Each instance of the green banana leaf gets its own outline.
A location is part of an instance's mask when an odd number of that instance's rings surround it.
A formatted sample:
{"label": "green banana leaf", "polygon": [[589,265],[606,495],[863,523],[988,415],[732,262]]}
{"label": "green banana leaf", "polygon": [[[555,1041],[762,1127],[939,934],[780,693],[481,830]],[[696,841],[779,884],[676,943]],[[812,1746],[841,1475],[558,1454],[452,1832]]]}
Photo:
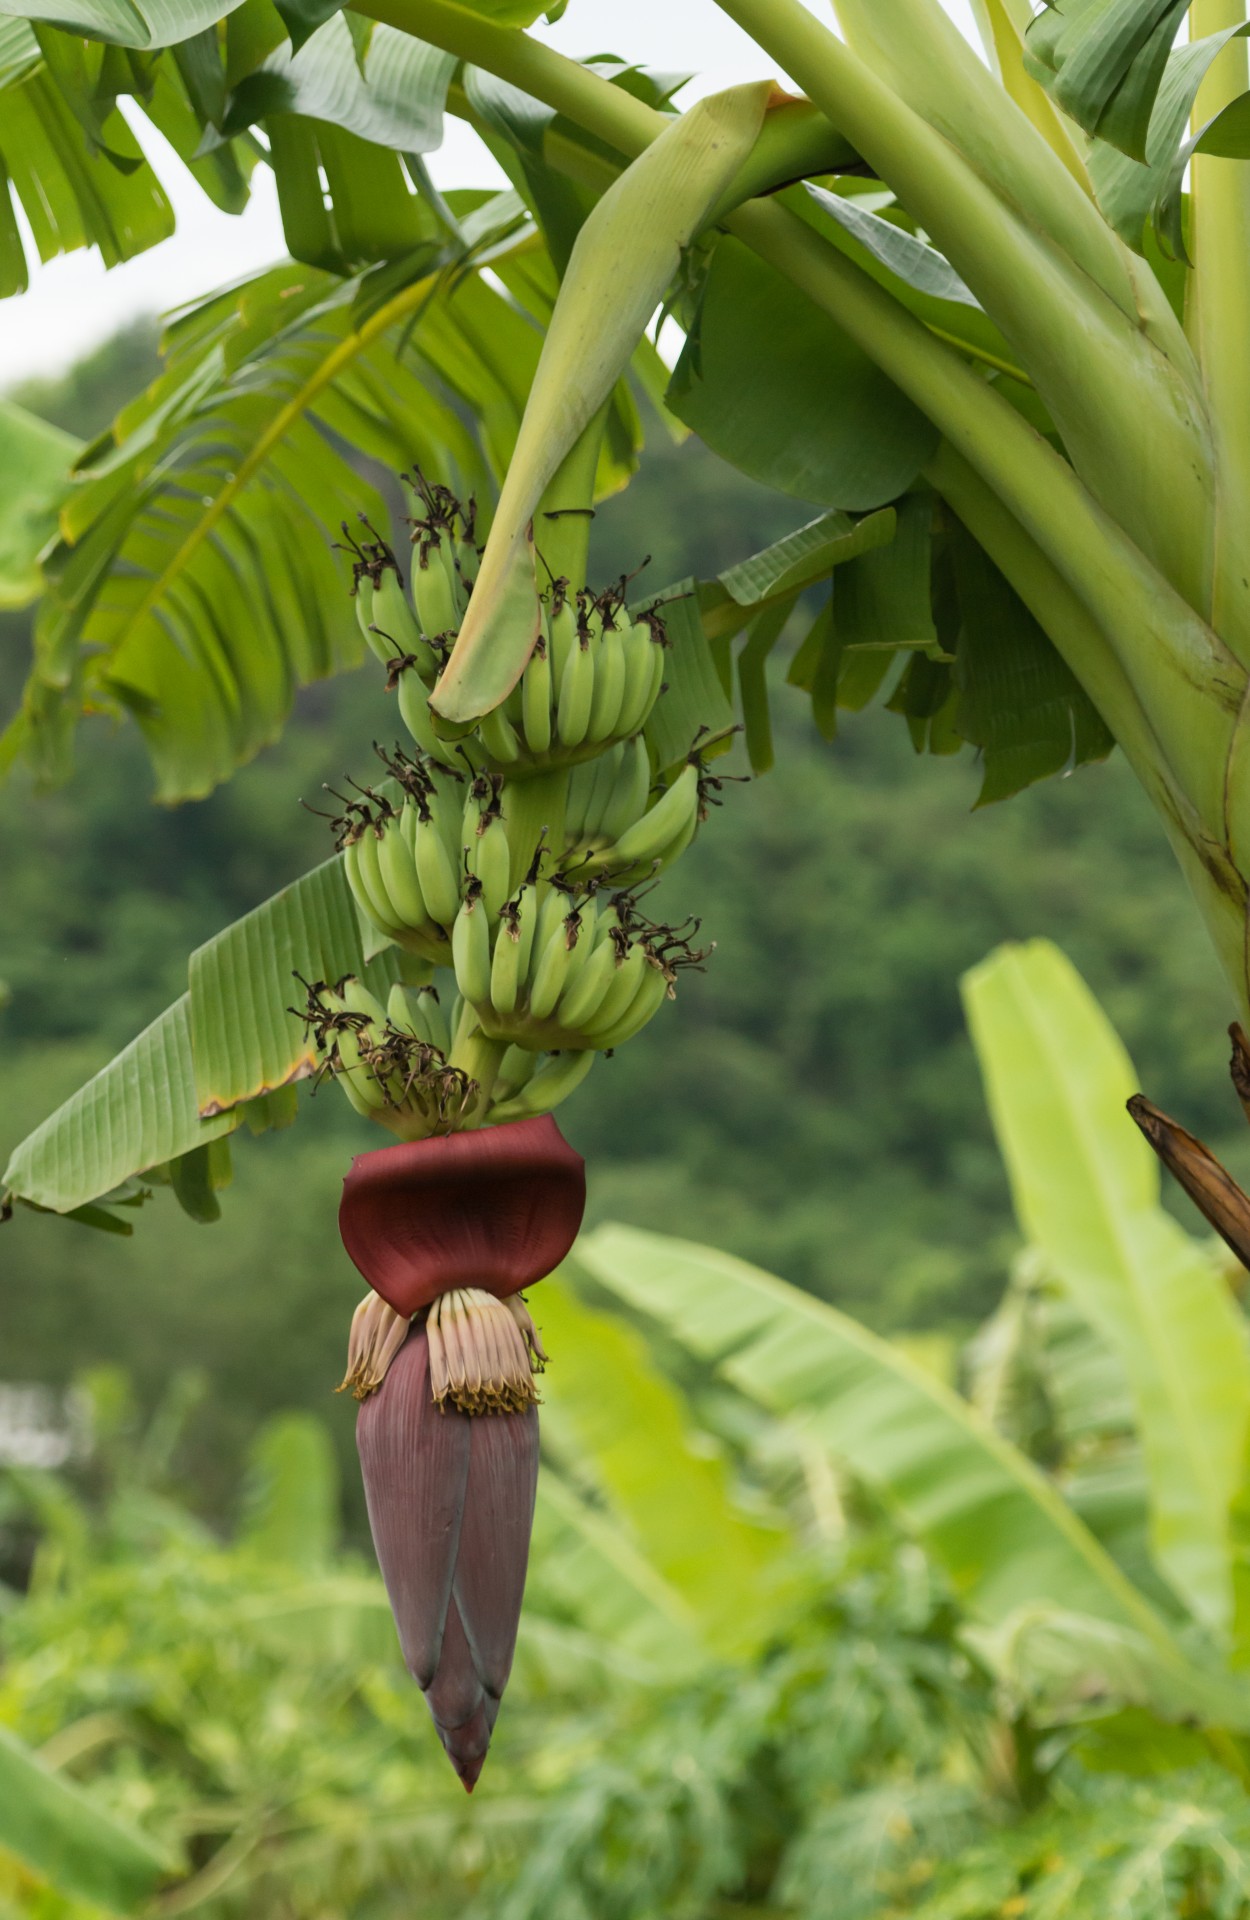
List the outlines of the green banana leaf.
{"label": "green banana leaf", "polygon": [[199,34],[235,10],[242,0],[146,0],[145,5],[136,0],[0,0],[0,15],[42,21],[90,39],[124,47],[147,49],[168,46]]}
{"label": "green banana leaf", "polygon": [[545,1284],[530,1304],[554,1362],[544,1378],[544,1439],[590,1477],[649,1564],[686,1605],[707,1646],[730,1656],[753,1651],[776,1627],[778,1591],[792,1546],[784,1530],[749,1518],[735,1502],[724,1462],[704,1443],[696,1448],[688,1436],[688,1418],[681,1398],[654,1365],[642,1337],[617,1318],[593,1311],[562,1277]]}
{"label": "green banana leaf", "polygon": [[1050,0],[1034,22],[1027,39],[1030,71],[1045,84],[1057,102],[1081,127],[1137,159],[1144,159],[1152,112],[1178,29],[1189,10],[1190,0],[1113,0],[1113,4],[1058,8],[1054,0]]}
{"label": "green banana leaf", "polygon": [[5,1728],[0,1728],[0,1843],[51,1884],[58,1893],[85,1901],[112,1914],[132,1915],[155,1891],[161,1882],[179,1873],[178,1863],[140,1833],[102,1808],[93,1797],[52,1770]]}
{"label": "green banana leaf", "polygon": [[24,606],[37,596],[41,583],[38,556],[55,534],[57,505],[68,483],[68,471],[81,446],[72,436],[26,412],[12,402],[0,401],[0,609]]}
{"label": "green banana leaf", "polygon": [[540,1473],[526,1605],[538,1615],[567,1619],[654,1677],[676,1679],[689,1674],[712,1657],[690,1602],[669,1584],[617,1522],[585,1499],[561,1474],[545,1471]]}
{"label": "green banana leaf", "polygon": [[[764,118],[770,84],[762,83],[706,98],[673,122],[611,186],[580,228],[565,274],[468,611],[453,652],[431,700],[435,708],[452,722],[472,719],[496,706],[519,677],[537,635],[539,615],[530,537],[531,518],[550,479],[611,392],[680,265],[682,249],[692,241],[754,144]],[[604,303],[603,286],[612,285],[615,297]]]}
{"label": "green banana leaf", "polygon": [[[200,1187],[211,1186],[212,1169],[202,1160],[205,1150],[246,1120],[255,1132],[292,1118],[273,1092],[308,1074],[314,1062],[301,1022],[287,1010],[299,993],[294,971],[311,980],[355,973],[384,998],[399,970],[394,947],[367,960],[362,928],[337,857],[278,894],[196,952],[191,962],[191,990],[16,1147],[0,1184],[12,1197],[57,1213],[72,1213],[122,1186],[132,1176],[192,1158]],[[196,1218],[216,1218],[214,1199],[197,1207],[194,1196],[180,1196]]]}
{"label": "green banana leaf", "polygon": [[338,1544],[340,1488],[336,1454],[326,1424],[312,1414],[294,1412],[267,1420],[250,1447],[244,1489],[244,1515],[238,1543],[260,1555],[268,1566],[287,1565],[312,1575],[330,1567]]}
{"label": "green banana leaf", "polygon": [[1053,1484],[964,1400],[900,1351],[826,1304],[730,1256],[682,1241],[616,1225],[599,1228],[578,1242],[578,1260],[597,1283],[652,1320],[751,1399],[797,1424],[805,1439],[821,1446],[879,1493],[942,1569],[973,1622],[1019,1646],[1051,1610],[1062,1609],[1090,1626],[1065,1677],[1070,1685],[1097,1684],[1114,1667],[1115,1682],[1128,1696],[1175,1715],[1200,1708],[1231,1724],[1250,1725],[1250,1696],[1195,1666],[1165,1624],[1071,1511]]}
{"label": "green banana leaf", "polygon": [[1075,969],[1053,945],[1040,941],[1000,949],[963,979],[964,1002],[1023,1233],[1043,1252],[1053,1272],[1116,1353],[1130,1384],[1151,1490],[1152,1536],[1156,1560],[1183,1603],[1206,1624],[1226,1629],[1233,1614],[1231,1506],[1240,1480],[1250,1421],[1250,1361],[1245,1326],[1218,1268],[1160,1207],[1158,1162],[1123,1108],[1138,1082],[1124,1049]]}

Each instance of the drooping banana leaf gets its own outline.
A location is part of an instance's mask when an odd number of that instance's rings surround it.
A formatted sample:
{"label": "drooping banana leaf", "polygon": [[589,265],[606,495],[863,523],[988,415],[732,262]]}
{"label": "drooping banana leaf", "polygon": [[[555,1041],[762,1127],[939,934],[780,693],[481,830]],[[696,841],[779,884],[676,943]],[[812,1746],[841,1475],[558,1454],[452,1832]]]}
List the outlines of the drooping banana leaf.
{"label": "drooping banana leaf", "polygon": [[0,1727],[0,1845],[15,1854],[59,1894],[118,1915],[132,1914],[152,1896],[160,1883],[179,1874],[179,1863],[138,1831],[103,1808],[94,1797],[47,1766],[8,1730]]}
{"label": "drooping banana leaf", "polygon": [[65,487],[65,474],[80,445],[73,437],[7,401],[0,401],[0,472],[8,476],[0,497],[0,607],[24,606],[37,595],[40,585],[38,555],[55,534],[57,505]]}
{"label": "drooping banana leaf", "polygon": [[[432,696],[432,705],[450,721],[470,720],[496,706],[519,677],[537,635],[539,614],[528,528],[541,496],[562,461],[612,391],[679,267],[682,249],[694,238],[749,152],[763,123],[770,87],[761,84],[706,98],[672,124],[614,183],[580,229],[565,274],[470,605],[450,660]],[[618,295],[604,307],[603,287],[610,282]]]}
{"label": "drooping banana leaf", "polygon": [[1226,1628],[1232,1619],[1232,1505],[1241,1477],[1250,1419],[1250,1350],[1243,1321],[1217,1268],[1160,1206],[1158,1163],[1123,1108],[1138,1082],[1123,1047],[1070,962],[1048,942],[1001,948],[964,979],[965,1004],[1022,1229],[1119,1357],[1132,1391],[1151,1489],[1152,1535],[1156,1560],[1183,1603],[1208,1624]]}
{"label": "drooping banana leaf", "polygon": [[606,1226],[582,1238],[577,1256],[598,1283],[653,1320],[752,1400],[797,1423],[801,1432],[877,1490],[942,1569],[973,1620],[1018,1641],[1033,1620],[1058,1607],[1090,1624],[1067,1678],[1096,1685],[1109,1676],[1132,1697],[1176,1715],[1203,1706],[1231,1724],[1250,1725],[1250,1695],[1196,1667],[1165,1624],[1066,1505],[1056,1488],[958,1395],[895,1348],[832,1307],[735,1258],[686,1242],[619,1226]]}
{"label": "drooping banana leaf", "polygon": [[563,1278],[555,1278],[534,1295],[532,1308],[554,1362],[544,1381],[544,1438],[592,1481],[648,1562],[687,1605],[705,1643],[725,1655],[750,1651],[776,1627],[778,1591],[789,1555],[786,1532],[749,1518],[733,1500],[725,1465],[703,1444],[696,1452],[687,1439],[688,1418],[680,1398],[655,1367],[640,1336],[615,1318],[590,1309]]}

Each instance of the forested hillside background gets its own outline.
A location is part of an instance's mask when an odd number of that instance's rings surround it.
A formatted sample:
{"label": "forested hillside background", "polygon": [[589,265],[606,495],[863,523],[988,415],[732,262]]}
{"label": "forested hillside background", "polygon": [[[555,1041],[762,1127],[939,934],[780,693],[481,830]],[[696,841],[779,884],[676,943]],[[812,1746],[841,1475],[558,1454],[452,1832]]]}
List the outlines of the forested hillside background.
{"label": "forested hillside background", "polygon": [[[917,759],[899,719],[877,707],[847,720],[832,744],[813,733],[806,702],[778,690],[778,768],[755,784],[730,787],[673,886],[718,945],[705,977],[684,979],[680,1000],[568,1104],[560,1123],[589,1162],[591,1221],[615,1218],[716,1243],[808,1287],[881,1329],[966,1329],[993,1306],[1015,1243],[1008,1202],[958,1004],[957,976],[1001,939],[1046,934],[1069,951],[1129,1044],[1152,1097],[1184,1118],[1243,1176],[1250,1168],[1242,1121],[1222,1074],[1226,993],[1150,810],[1118,759],[1033,790],[1008,807],[974,810],[979,774],[973,761]],[[0,977],[11,994],[0,1015],[0,1149],[2,1153],[183,989],[188,951],[329,851],[324,824],[299,806],[348,769],[367,777],[371,739],[399,731],[373,663],[354,676],[310,690],[285,738],[212,800],[172,812],[153,809],[138,739],[102,720],[84,728],[77,777],[64,791],[33,795],[20,779],[0,794],[0,841],[8,850],[0,898]],[[291,1132],[237,1143],[234,1183],[217,1226],[194,1226],[162,1192],[123,1241],[22,1210],[0,1233],[0,1374],[63,1383],[86,1363],[117,1362],[150,1407],[172,1367],[203,1369],[207,1386],[186,1463],[208,1508],[229,1499],[242,1449],[267,1410],[308,1404],[326,1410],[358,1284],[334,1233],[338,1183],[352,1152],[378,1143],[328,1088]],[[677,449],[658,436],[637,484],[603,510],[595,533],[604,577],[652,555],[649,581],[717,570],[802,520],[802,505],[754,490],[689,442]],[[155,327],[137,327],[60,381],[24,388],[24,404],[86,438],[155,367]],[[0,616],[0,709],[6,717],[17,697],[28,646],[25,616]],[[346,1408],[336,1426],[346,1448],[352,1425]]]}

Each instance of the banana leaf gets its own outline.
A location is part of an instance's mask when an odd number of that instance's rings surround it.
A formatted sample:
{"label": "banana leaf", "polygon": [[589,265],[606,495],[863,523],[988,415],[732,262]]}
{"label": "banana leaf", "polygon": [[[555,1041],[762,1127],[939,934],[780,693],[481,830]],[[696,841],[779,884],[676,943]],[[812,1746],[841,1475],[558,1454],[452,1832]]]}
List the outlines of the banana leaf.
{"label": "banana leaf", "polygon": [[131,1914],[154,1893],[160,1883],[178,1874],[178,1863],[146,1837],[102,1807],[91,1795],[52,1770],[5,1728],[0,1728],[0,1843],[51,1884],[56,1893],[87,1902],[112,1914]]}

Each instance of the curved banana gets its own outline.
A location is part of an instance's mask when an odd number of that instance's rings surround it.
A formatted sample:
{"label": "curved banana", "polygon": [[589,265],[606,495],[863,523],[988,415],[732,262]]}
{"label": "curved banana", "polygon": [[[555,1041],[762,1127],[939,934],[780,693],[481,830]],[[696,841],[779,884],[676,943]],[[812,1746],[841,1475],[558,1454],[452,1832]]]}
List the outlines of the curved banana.
{"label": "curved banana", "polygon": [[533,1018],[543,1020],[551,1015],[565,983],[571,961],[570,928],[566,923],[571,916],[562,917],[540,946],[536,935],[528,1008]]}
{"label": "curved banana", "polygon": [[615,944],[610,937],[601,937],[578,973],[566,986],[557,1005],[556,1017],[561,1027],[571,1034],[581,1032],[587,1019],[592,1018],[600,1008],[616,970],[617,961]]}
{"label": "curved banana", "polygon": [[492,918],[498,915],[509,898],[511,873],[511,852],[502,819],[498,814],[483,813],[468,845],[469,869],[480,881],[485,905]]}
{"label": "curved banana", "polygon": [[571,748],[580,745],[586,737],[593,702],[595,661],[591,643],[580,637],[566,663],[559,686],[556,720],[556,732],[561,745]]}
{"label": "curved banana", "polygon": [[459,628],[461,613],[454,574],[454,563],[441,540],[436,543],[421,541],[413,548],[412,588],[417,620],[422,634],[432,640]]}
{"label": "curved banana", "polygon": [[362,634],[368,646],[381,663],[388,666],[397,650],[374,622],[373,606],[374,590],[369,574],[362,574],[356,581],[354,592],[356,618]]}
{"label": "curved banana", "polygon": [[625,683],[625,656],[622,631],[605,625],[595,665],[593,696],[586,738],[604,742],[617,734]]}
{"label": "curved banana", "polygon": [[653,963],[648,966],[629,1006],[615,1025],[598,1033],[595,1039],[595,1046],[597,1050],[609,1051],[633,1036],[653,1017],[668,996],[670,984],[665,973]]}
{"label": "curved banana", "polygon": [[492,967],[488,913],[478,882],[472,881],[452,927],[452,955],[457,984],[465,1001],[475,1006],[489,1002]]}
{"label": "curved banana", "polygon": [[491,965],[489,998],[494,1011],[503,1016],[509,1015],[516,1009],[521,978],[521,942],[519,925],[506,913],[497,935]]}
{"label": "curved banana", "polygon": [[547,1112],[574,1091],[587,1075],[596,1057],[593,1049],[553,1054],[519,1090],[491,1109],[489,1117],[492,1124],[538,1116]]}
{"label": "curved banana", "polygon": [[387,822],[378,847],[379,870],[389,898],[398,915],[401,924],[417,932],[429,929],[430,919],[418,880],[413,855],[399,816]]}
{"label": "curved banana", "polygon": [[602,865],[612,868],[642,864],[658,859],[693,819],[697,823],[699,799],[697,766],[691,762],[654,805],[601,856]]}
{"label": "curved banana", "polygon": [[572,599],[564,595],[548,619],[549,658],[553,690],[557,690],[562,686],[567,665],[578,642],[578,629],[576,608]]}
{"label": "curved banana", "polygon": [[625,678],[617,721],[618,731],[623,735],[631,735],[640,729],[648,716],[651,707],[655,665],[653,650],[662,652],[645,622],[636,622],[631,625],[624,637]]}
{"label": "curved banana", "polygon": [[532,1050],[513,1044],[508,1046],[501,1060],[496,1080],[496,1095],[499,1102],[511,1099],[529,1080],[537,1070],[540,1056]]}
{"label": "curved banana", "polygon": [[[365,1016],[373,1028],[380,1029],[385,1027],[387,1020],[387,1010],[367,986],[355,976],[349,976],[342,984],[342,1000],[348,1011]],[[372,1041],[378,1037],[374,1032],[367,1037]]]}
{"label": "curved banana", "polygon": [[587,842],[595,842],[603,836],[602,822],[622,761],[622,748],[620,742],[606,748],[592,764],[596,770],[586,807],[583,837]]}
{"label": "curved banana", "polygon": [[385,637],[390,647],[388,659],[403,655],[412,655],[423,678],[432,680],[438,659],[425,639],[413,613],[398,573],[388,568],[372,595],[372,622],[381,637]]}
{"label": "curved banana", "polygon": [[496,708],[480,719],[477,725],[478,735],[491,761],[498,765],[511,765],[520,759],[521,747],[513,724],[502,708]]}
{"label": "curved banana", "polygon": [[445,744],[435,732],[428,705],[428,690],[416,668],[410,667],[400,671],[397,684],[397,700],[401,717],[407,729],[424,753],[439,759],[446,751]]}
{"label": "curved banana", "polygon": [[598,1044],[598,1036],[614,1027],[627,1012],[642,981],[649,962],[646,951],[640,942],[633,942],[624,960],[619,962],[598,1007],[581,1021],[584,1036]]}
{"label": "curved banana", "polygon": [[649,749],[643,735],[639,732],[634,738],[622,744],[619,770],[600,821],[600,830],[609,844],[618,840],[644,813],[652,777]]}
{"label": "curved banana", "polygon": [[534,755],[545,755],[550,748],[552,733],[552,682],[551,667],[546,639],[540,634],[521,679],[522,707],[522,728],[527,747]]}
{"label": "curved banana", "polygon": [[430,918],[449,931],[460,909],[461,893],[457,869],[448,850],[440,825],[432,810],[427,806],[425,814],[419,813],[413,832],[413,854],[416,875]]}
{"label": "curved banana", "polygon": [[376,829],[368,825],[356,841],[356,869],[365,900],[371,904],[365,909],[376,925],[392,939],[399,939],[406,930],[390,900],[380,868],[379,841]]}

